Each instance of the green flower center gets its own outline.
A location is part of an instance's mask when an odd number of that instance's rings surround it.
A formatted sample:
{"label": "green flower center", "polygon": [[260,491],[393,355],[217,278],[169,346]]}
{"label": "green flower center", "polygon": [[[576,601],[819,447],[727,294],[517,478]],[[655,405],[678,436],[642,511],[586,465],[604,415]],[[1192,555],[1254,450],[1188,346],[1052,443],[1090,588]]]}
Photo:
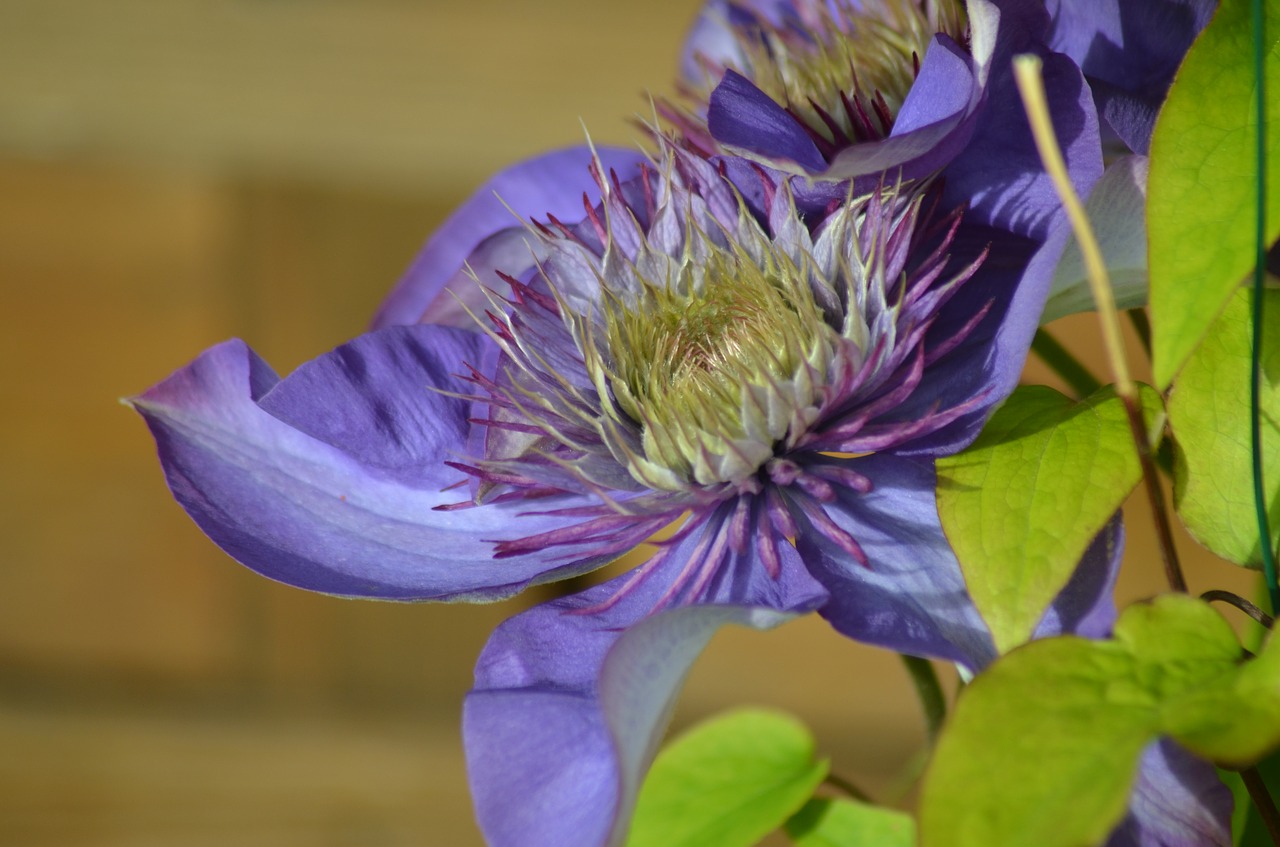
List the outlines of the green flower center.
{"label": "green flower center", "polygon": [[825,384],[832,334],[804,281],[804,272],[773,253],[762,266],[740,252],[714,248],[710,258],[694,272],[687,263],[680,277],[663,286],[647,284],[633,303],[614,302],[604,316],[604,335],[586,356],[587,366],[598,387],[607,388],[618,410],[640,426],[642,454],[625,457],[631,472],[647,484],[669,489],[721,483],[742,484],[774,454],[776,442],[801,434],[814,417],[817,387]]}

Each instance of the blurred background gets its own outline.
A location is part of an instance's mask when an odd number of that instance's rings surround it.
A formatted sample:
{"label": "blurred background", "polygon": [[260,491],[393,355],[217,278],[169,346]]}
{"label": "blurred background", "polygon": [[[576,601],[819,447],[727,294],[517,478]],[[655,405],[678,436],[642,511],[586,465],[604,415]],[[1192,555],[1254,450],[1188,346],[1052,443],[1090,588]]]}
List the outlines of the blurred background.
{"label": "blurred background", "polygon": [[[218,552],[169,498],[144,425],[116,399],[139,392],[217,341],[243,336],[281,373],[357,334],[433,227],[489,173],[516,159],[582,140],[584,124],[598,143],[631,143],[638,135],[631,117],[648,112],[647,94],[668,91],[681,39],[699,1],[477,0],[464,4],[378,0],[0,0],[0,505],[0,844],[15,845],[476,845],[457,726],[472,664],[492,626],[538,597],[481,607],[357,603],[310,595],[257,578]],[[924,733],[907,677],[893,655],[848,643],[811,618],[768,634],[725,632],[695,668],[676,717],[677,728],[736,703],[774,704],[797,713],[814,727],[836,771],[891,801],[904,802]],[[1119,591],[1125,602],[1163,587],[1142,503],[1130,509],[1130,557]],[[1251,589],[1246,576],[1200,557],[1183,535],[1193,588]],[[1059,336],[1088,357],[1097,352],[1092,316],[1059,322]],[[1033,364],[1028,379],[1053,382]]]}

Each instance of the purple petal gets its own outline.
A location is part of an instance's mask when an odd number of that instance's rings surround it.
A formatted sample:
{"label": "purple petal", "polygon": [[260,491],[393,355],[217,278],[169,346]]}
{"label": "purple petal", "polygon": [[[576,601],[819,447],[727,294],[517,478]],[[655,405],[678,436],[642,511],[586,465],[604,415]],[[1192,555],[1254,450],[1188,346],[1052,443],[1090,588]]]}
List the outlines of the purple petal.
{"label": "purple petal", "polygon": [[935,495],[936,476],[931,462],[880,454],[853,460],[851,466],[869,478],[875,488],[866,495],[844,490],[836,502],[826,505],[827,514],[862,545],[870,564],[861,566],[815,530],[802,525],[796,547],[811,572],[832,596],[820,612],[838,631],[858,641],[878,645],[903,653],[954,660],[976,671],[997,655],[988,630],[970,599],[958,563],[942,531],[937,514]]}
{"label": "purple petal", "polygon": [[1143,755],[1138,779],[1131,797],[1128,814],[1106,843],[1107,847],[1228,847],[1232,844],[1231,821],[1233,802],[1232,794],[1219,778],[1213,766],[1191,755],[1171,740],[1163,739],[1149,745]]}
{"label": "purple petal", "polygon": [[1109,637],[1117,615],[1113,593],[1121,562],[1124,544],[1124,530],[1121,517],[1118,512],[1091,543],[1068,583],[1048,609],[1033,634],[1033,638],[1041,638],[1064,634],[1070,634],[1097,639]]}
{"label": "purple petal", "polygon": [[[968,205],[967,222],[989,225],[1042,241],[1062,214],[1059,198],[1042,164],[1012,75],[1011,52],[1001,49],[994,56],[986,103],[969,144],[944,172],[946,184],[945,205]],[[1089,90],[1078,67],[1068,57],[1047,51],[1032,41],[1020,46],[1020,50],[1041,55],[1048,108],[1074,186],[1081,197],[1086,196],[1102,172],[1101,145],[1097,117]]]}
{"label": "purple petal", "polygon": [[1089,80],[1102,118],[1131,150],[1146,153],[1155,119],[1176,71],[1194,39],[1207,24],[1217,5],[1216,0],[1049,0],[1046,4],[1052,20],[1049,33],[1049,46],[1073,58]]}
{"label": "purple petal", "polygon": [[1038,248],[1034,242],[996,230],[964,224],[958,232],[953,248],[953,259],[962,266],[975,259],[982,249],[991,248],[977,272],[943,308],[926,337],[926,351],[946,343],[986,307],[988,311],[962,341],[929,365],[910,400],[892,412],[894,420],[907,421],[919,419],[933,410],[968,405],[968,410],[954,422],[937,431],[914,440],[897,450],[902,455],[938,457],[959,451],[973,441],[989,414],[1016,386],[1045,302],[1054,270],[1066,236],[1058,231],[1052,243]]}
{"label": "purple petal", "polygon": [[638,790],[660,740],[689,667],[717,629],[729,623],[766,630],[821,604],[826,592],[810,578],[790,545],[779,545],[783,566],[779,579],[770,579],[752,550],[734,557],[702,603],[649,614],[701,538],[696,531],[655,571],[607,611],[580,613],[612,598],[627,575],[573,597],[547,603],[506,621],[492,636],[477,665],[475,689],[467,696],[463,725],[470,781],[481,828],[492,847],[601,847],[623,843]]}
{"label": "purple petal", "polygon": [[922,178],[944,167],[963,150],[973,134],[982,91],[972,60],[963,49],[947,36],[938,33],[933,39],[921,65],[920,73],[899,113],[890,136],[882,141],[856,144],[838,153],[821,176],[829,180],[844,180],[864,176],[874,177],[866,182],[869,189],[885,171],[893,177]]}
{"label": "purple petal", "polygon": [[[526,232],[517,218],[542,217],[549,213],[573,222],[582,217],[584,191],[596,204],[600,192],[588,168],[593,158],[590,148],[581,146],[551,152],[508,167],[487,181],[434,232],[404,276],[380,306],[370,328],[419,322],[430,309],[438,309],[427,316],[431,322],[464,321],[453,325],[470,326],[469,318],[455,306],[450,291],[472,304],[484,303],[474,282],[459,272],[474,250],[485,245],[474,264],[491,266],[496,258],[524,258],[512,252],[520,249]],[[642,152],[603,147],[596,150],[606,173],[613,168],[624,181],[635,175],[645,158]],[[503,269],[515,276],[530,265],[529,260],[519,267]],[[506,231],[496,242],[493,236]]]}
{"label": "purple petal", "polygon": [[820,172],[826,168],[826,163],[818,149],[799,122],[745,77],[733,70],[728,70],[710,96],[707,123],[712,136],[722,144],[754,153],[770,161],[793,162],[809,172]]}
{"label": "purple petal", "polygon": [[944,34],[936,34],[926,52],[918,75],[900,109],[893,128],[893,135],[897,136],[914,132],[922,128],[952,119],[971,105],[977,98],[972,64],[965,50]]}
{"label": "purple petal", "polygon": [[[306,365],[282,381],[240,340],[220,344],[131,402],[151,427],[172,493],[202,529],[235,559],[265,576],[306,589],[338,595],[398,599],[486,600],[509,596],[525,586],[600,564],[586,561],[562,568],[550,553],[493,561],[491,539],[521,537],[560,526],[564,519],[518,515],[527,505],[495,505],[451,511],[433,511],[434,507],[468,499],[467,488],[440,490],[462,477],[441,464],[466,449],[470,403],[432,390],[467,391],[467,385],[451,375],[486,356],[486,337],[443,327],[414,325],[367,334]],[[540,499],[539,508],[553,508],[557,503]]]}

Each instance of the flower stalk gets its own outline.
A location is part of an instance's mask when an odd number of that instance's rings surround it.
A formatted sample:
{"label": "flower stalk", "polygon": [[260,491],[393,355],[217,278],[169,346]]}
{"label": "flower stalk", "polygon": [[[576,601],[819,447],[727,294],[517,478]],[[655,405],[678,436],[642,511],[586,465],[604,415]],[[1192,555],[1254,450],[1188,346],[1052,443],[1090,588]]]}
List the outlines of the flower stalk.
{"label": "flower stalk", "polygon": [[1167,581],[1174,591],[1187,593],[1187,585],[1181,569],[1141,407],[1137,386],[1129,371],[1116,307],[1105,263],[1083,206],[1071,183],[1052,125],[1041,76],[1042,61],[1034,55],[1022,55],[1014,58],[1015,77],[1041,158],[1055,186],[1080,246],[1090,286],[1096,306],[1117,395],[1124,404],[1142,469],[1145,486],[1154,517]]}
{"label": "flower stalk", "polygon": [[928,659],[907,655],[901,655],[904,665],[916,689],[925,717],[927,737],[930,747],[934,746],[941,732],[946,719],[947,711],[946,700],[933,664]]}

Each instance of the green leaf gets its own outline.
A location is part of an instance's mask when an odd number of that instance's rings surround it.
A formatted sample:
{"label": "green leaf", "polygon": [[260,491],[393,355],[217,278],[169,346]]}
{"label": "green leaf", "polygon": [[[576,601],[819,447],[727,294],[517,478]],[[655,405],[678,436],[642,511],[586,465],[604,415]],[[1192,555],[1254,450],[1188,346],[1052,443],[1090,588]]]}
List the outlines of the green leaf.
{"label": "green leaf", "polygon": [[685,733],[659,754],[640,793],[627,847],[750,847],[781,825],[802,806],[829,772],[827,760],[814,760],[815,742],[806,727],[791,716],[773,711],[752,709],[731,712],[702,723]]}
{"label": "green leaf", "polygon": [[[1189,51],[1159,116],[1152,140],[1147,205],[1154,372],[1158,387],[1167,387],[1242,279],[1254,265],[1256,253],[1254,220],[1256,180],[1254,88],[1249,3],[1244,0],[1223,0],[1213,20]],[[1280,3],[1265,2],[1267,39],[1265,66],[1267,90],[1280,93]],[[1267,205],[1268,245],[1280,234],[1280,167],[1268,167]],[[1267,108],[1269,162],[1280,163],[1280,97],[1270,96]]]}
{"label": "green leaf", "polygon": [[797,847],[914,847],[916,831],[915,823],[912,817],[902,812],[859,802],[841,799],[813,798],[785,823],[785,831]]}
{"label": "green leaf", "polygon": [[1206,604],[1183,595],[1165,595],[1151,603],[1128,608],[1118,620],[1114,640],[1097,642],[1070,636],[1033,642],[999,659],[966,688],[937,750],[924,787],[921,816],[923,847],[983,847],[994,844],[1032,844],[1041,847],[1070,847],[1101,842],[1123,815],[1142,749],[1154,738],[1168,734],[1200,756],[1237,765],[1257,759],[1280,742],[1280,647],[1271,642],[1255,660],[1241,664],[1241,649],[1229,624]]}
{"label": "green leaf", "polygon": [[[1174,505],[1190,533],[1215,554],[1238,564],[1261,567],[1261,554],[1251,475],[1249,388],[1250,372],[1252,291],[1240,289],[1185,367],[1169,399],[1170,424],[1176,441]],[[1265,495],[1272,533],[1272,550],[1280,537],[1280,335],[1273,329],[1280,326],[1280,291],[1265,291],[1264,303],[1272,329],[1264,335],[1262,394],[1262,419]]]}
{"label": "green leaf", "polygon": [[[1122,402],[1107,388],[1078,403],[1043,385],[1018,388],[990,420],[975,443],[963,453],[938,460],[938,506],[942,525],[959,559],[971,597],[991,630],[997,647],[1002,653],[1028,640],[1049,605],[1066,584],[1088,546],[1140,479],[1140,467]],[[1156,432],[1164,422],[1158,394],[1148,388],[1143,393],[1145,421]]]}

